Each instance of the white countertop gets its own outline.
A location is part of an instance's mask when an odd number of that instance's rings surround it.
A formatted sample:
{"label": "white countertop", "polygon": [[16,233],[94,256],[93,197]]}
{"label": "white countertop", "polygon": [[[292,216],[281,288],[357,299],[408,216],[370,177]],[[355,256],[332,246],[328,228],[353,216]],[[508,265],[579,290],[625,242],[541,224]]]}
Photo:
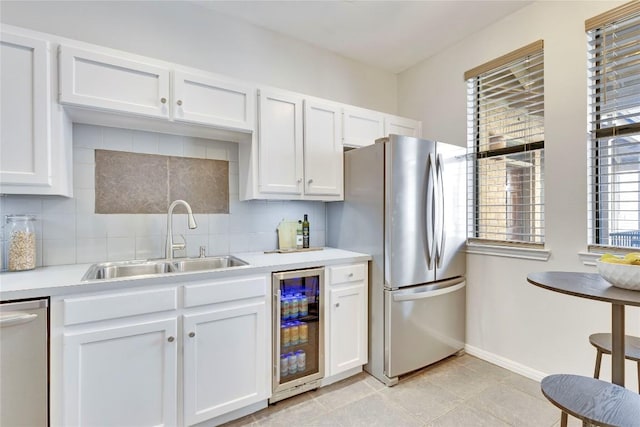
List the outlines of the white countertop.
{"label": "white countertop", "polygon": [[111,290],[146,285],[173,283],[233,276],[299,269],[345,263],[363,262],[371,259],[370,255],[331,248],[324,248],[318,251],[296,252],[279,254],[275,253],[252,252],[232,254],[234,256],[248,262],[249,266],[237,267],[209,271],[185,273],[170,273],[133,278],[123,278],[82,282],[81,278],[92,264],[76,264],[36,268],[28,271],[0,273],[0,300],[10,300],[43,297],[104,290]]}

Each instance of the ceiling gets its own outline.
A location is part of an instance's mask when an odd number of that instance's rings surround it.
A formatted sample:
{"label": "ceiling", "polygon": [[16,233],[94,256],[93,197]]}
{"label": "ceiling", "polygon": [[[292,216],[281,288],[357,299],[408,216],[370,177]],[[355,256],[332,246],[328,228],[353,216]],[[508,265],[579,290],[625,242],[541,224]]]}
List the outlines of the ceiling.
{"label": "ceiling", "polygon": [[198,4],[214,11],[244,20],[255,25],[305,42],[366,64],[396,73],[403,71],[430,56],[533,2],[522,0],[502,0],[498,1],[476,0],[383,1],[355,1],[351,0],[325,1],[218,1],[193,0]]}

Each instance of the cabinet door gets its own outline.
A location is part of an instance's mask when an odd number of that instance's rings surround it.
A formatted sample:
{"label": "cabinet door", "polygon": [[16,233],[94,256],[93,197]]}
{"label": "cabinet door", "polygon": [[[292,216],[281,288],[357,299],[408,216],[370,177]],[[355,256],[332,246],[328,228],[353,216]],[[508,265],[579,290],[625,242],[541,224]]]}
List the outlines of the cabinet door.
{"label": "cabinet door", "polygon": [[259,189],[260,193],[274,193],[296,195],[302,195],[303,165],[303,133],[302,98],[292,94],[269,90],[261,90],[259,94],[259,148],[258,175]]}
{"label": "cabinet door", "polygon": [[350,107],[344,107],[344,121],[343,144],[347,146],[359,147],[374,144],[375,140],[384,136],[384,119],[383,114],[374,111]]}
{"label": "cabinet door", "polygon": [[172,98],[173,106],[173,119],[177,121],[210,125],[231,130],[254,131],[255,113],[255,105],[256,89],[249,87],[231,83],[211,77],[198,75],[180,71],[174,71],[173,86],[174,94]]}
{"label": "cabinet door", "polygon": [[393,116],[386,116],[384,121],[385,123],[385,128],[384,135],[394,134],[415,137],[419,138],[422,136],[421,127],[421,122],[414,120],[401,117]]}
{"label": "cabinet door", "polygon": [[339,107],[328,104],[305,100],[304,133],[304,160],[305,194],[310,195],[318,195],[343,196],[343,150],[341,138],[342,124],[342,113]]}
{"label": "cabinet door", "polygon": [[267,398],[267,382],[266,361],[269,356],[266,345],[265,320],[266,310],[265,301],[257,303],[236,304],[204,313],[185,315],[183,324],[184,344],[184,409],[185,425],[192,425],[263,400]]}
{"label": "cabinet door", "polygon": [[330,341],[329,368],[331,376],[352,368],[363,365],[367,362],[367,329],[366,290],[365,283],[361,282],[337,287],[330,289],[330,313],[329,317],[330,327]]}
{"label": "cabinet door", "polygon": [[60,103],[111,111],[131,113],[145,116],[169,118],[169,70],[122,57],[113,56],[91,51],[62,46],[60,50]]}
{"label": "cabinet door", "polygon": [[104,328],[75,334],[65,334],[63,340],[64,426],[171,426],[177,424],[177,320],[172,318],[128,325]]}
{"label": "cabinet door", "polygon": [[50,93],[49,44],[45,41],[20,36],[2,32],[0,43],[0,117],[0,184],[5,185],[51,186],[51,176]]}

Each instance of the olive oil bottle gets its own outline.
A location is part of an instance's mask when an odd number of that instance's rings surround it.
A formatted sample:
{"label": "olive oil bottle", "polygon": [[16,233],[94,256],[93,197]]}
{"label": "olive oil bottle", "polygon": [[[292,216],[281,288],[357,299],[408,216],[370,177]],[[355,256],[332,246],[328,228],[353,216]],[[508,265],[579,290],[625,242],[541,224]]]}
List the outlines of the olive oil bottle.
{"label": "olive oil bottle", "polygon": [[310,239],[309,226],[308,215],[304,213],[304,218],[302,222],[303,247],[304,248],[309,248],[309,237]]}

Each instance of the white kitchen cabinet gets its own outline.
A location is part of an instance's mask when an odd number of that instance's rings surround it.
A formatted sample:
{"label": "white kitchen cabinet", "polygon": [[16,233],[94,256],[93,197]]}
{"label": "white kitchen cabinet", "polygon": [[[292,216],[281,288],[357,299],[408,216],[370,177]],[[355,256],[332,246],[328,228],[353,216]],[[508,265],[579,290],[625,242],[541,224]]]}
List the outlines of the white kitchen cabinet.
{"label": "white kitchen cabinet", "polygon": [[[53,337],[57,337],[57,322],[62,322],[61,350],[53,339],[52,360],[57,360],[61,351],[62,375],[56,376],[61,382],[61,389],[54,379],[51,394],[61,401],[61,408],[52,406],[52,425],[77,426],[93,425],[110,426],[137,425],[171,426],[177,424],[178,356],[179,345],[176,313],[177,303],[177,291],[175,287],[132,291],[117,291],[67,297],[58,304],[54,302],[52,309],[62,306],[62,316],[53,315]],[[57,395],[56,391],[61,391],[61,397]]]}
{"label": "white kitchen cabinet", "polygon": [[304,103],[304,176],[305,183],[304,190],[305,195],[332,196],[342,199],[343,193],[343,150],[341,137],[342,123],[342,110],[338,105],[320,101],[306,99]]}
{"label": "white kitchen cabinet", "polygon": [[205,73],[199,74],[175,69],[173,76],[172,116],[175,121],[215,126],[223,129],[244,131],[253,130],[255,126],[256,107],[255,103],[256,95],[256,89],[250,86],[236,83]]}
{"label": "white kitchen cabinet", "polygon": [[269,90],[259,90],[259,117],[258,182],[259,192],[265,194],[276,194],[292,196],[303,196],[303,98],[298,95],[283,91]]}
{"label": "white kitchen cabinet", "polygon": [[177,319],[172,318],[145,322],[138,319],[125,326],[97,328],[86,332],[64,335],[64,383],[65,413],[64,426],[123,426],[128,425],[145,426],[172,426],[177,424]]}
{"label": "white kitchen cabinet", "polygon": [[396,116],[386,115],[384,119],[384,135],[394,134],[414,137],[418,138],[422,137],[422,129],[421,122],[411,119]]}
{"label": "white kitchen cabinet", "polygon": [[52,306],[52,394],[55,398],[52,407],[52,425],[101,425],[105,426],[144,425],[191,425],[223,417],[234,411],[267,401],[270,391],[270,322],[266,319],[270,309],[267,288],[269,282],[267,274],[186,283],[180,286],[149,287],[133,291],[122,290],[71,296],[53,300]]}
{"label": "white kitchen cabinet", "polygon": [[326,369],[329,377],[367,363],[367,349],[368,335],[367,314],[368,276],[366,263],[328,267],[329,286],[327,287],[329,309],[326,317],[328,324],[326,341],[328,345]]}
{"label": "white kitchen cabinet", "polygon": [[351,147],[360,147],[374,144],[375,140],[385,135],[384,126],[384,114],[375,111],[349,106],[344,106],[344,113],[343,145]]}
{"label": "white kitchen cabinet", "polygon": [[219,280],[184,286],[184,305],[187,310],[183,317],[184,361],[184,411],[185,425],[191,425],[208,420],[261,401],[268,398],[270,349],[267,344],[270,339],[269,330],[270,324],[267,320],[267,276],[253,276]]}
{"label": "white kitchen cabinet", "polygon": [[[199,125],[232,131],[251,132],[255,126],[255,88],[223,78],[211,73],[199,72],[150,59],[145,60],[133,55],[96,50],[89,50],[63,45],[60,49],[60,102],[65,105],[115,113],[163,119],[180,123]],[[81,119],[85,116],[78,114]]]}
{"label": "white kitchen cabinet", "polygon": [[272,89],[261,89],[259,95],[258,134],[250,146],[240,146],[241,190],[241,199],[259,198],[264,199],[315,200],[333,201],[343,199],[343,165],[341,135],[342,124],[341,105],[291,92]]}
{"label": "white kitchen cabinet", "polygon": [[0,34],[0,111],[0,153],[0,193],[13,194],[72,195],[71,158],[72,145],[70,136],[71,124],[62,111],[52,104],[52,83],[55,70],[55,56],[52,64],[49,42],[29,35],[28,31],[18,31],[14,32],[7,30]]}
{"label": "white kitchen cabinet", "polygon": [[119,56],[61,45],[59,52],[60,70],[60,102],[63,104],[124,113],[129,113],[152,117],[169,118],[169,88],[170,69]]}

